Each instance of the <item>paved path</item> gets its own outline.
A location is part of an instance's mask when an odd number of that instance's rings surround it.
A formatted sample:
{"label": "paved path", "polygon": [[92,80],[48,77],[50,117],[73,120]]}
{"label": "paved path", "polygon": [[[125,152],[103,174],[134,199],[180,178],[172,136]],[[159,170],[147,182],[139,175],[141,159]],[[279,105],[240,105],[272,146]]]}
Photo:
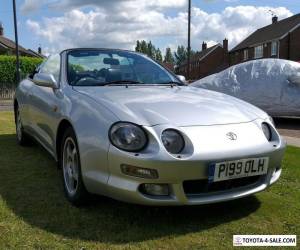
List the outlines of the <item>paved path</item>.
{"label": "paved path", "polygon": [[280,134],[284,137],[288,144],[293,146],[300,147],[300,118],[276,118],[278,119],[274,119],[276,126]]}
{"label": "paved path", "polygon": [[285,140],[286,140],[288,145],[294,146],[296,147],[300,147],[300,138],[289,137],[287,136],[283,136]]}
{"label": "paved path", "polygon": [[0,100],[0,111],[12,111],[13,109],[13,104],[11,100]]}
{"label": "paved path", "polygon": [[278,119],[274,119],[276,126],[278,129],[281,135],[291,137],[300,138],[300,118],[276,118]]}
{"label": "paved path", "polygon": [[0,105],[0,111],[12,111],[13,109],[13,107],[12,106]]}

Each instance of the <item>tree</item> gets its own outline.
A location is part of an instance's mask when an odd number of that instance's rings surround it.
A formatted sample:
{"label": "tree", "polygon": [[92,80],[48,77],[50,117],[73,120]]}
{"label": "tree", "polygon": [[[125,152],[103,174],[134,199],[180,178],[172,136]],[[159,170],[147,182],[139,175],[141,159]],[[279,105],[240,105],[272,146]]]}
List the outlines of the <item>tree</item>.
{"label": "tree", "polygon": [[147,42],[144,40],[139,41],[139,39],[136,43],[135,51],[145,54],[151,58],[159,62],[162,62],[163,60],[162,54],[160,49],[155,47],[152,43],[151,41]]}
{"label": "tree", "polygon": [[149,41],[147,45],[147,54],[150,58],[155,59],[156,59],[156,50],[155,45],[154,47],[151,41]]}
{"label": "tree", "polygon": [[137,52],[141,52],[141,44],[139,40],[137,40],[135,50]]}
{"label": "tree", "polygon": [[158,48],[155,52],[155,60],[159,62],[162,62],[163,60],[162,54],[160,49]]}
{"label": "tree", "polygon": [[174,58],[172,54],[172,52],[170,48],[168,48],[167,47],[165,56],[164,61],[166,63],[170,63],[174,64],[175,61]]}
{"label": "tree", "polygon": [[187,50],[184,46],[180,45],[182,46],[178,46],[177,51],[175,53],[176,65],[178,65],[178,66],[184,62],[186,59],[187,61]]}
{"label": "tree", "polygon": [[144,40],[142,40],[141,45],[141,51],[140,52],[145,54],[148,55],[148,46],[146,41]]}
{"label": "tree", "polygon": [[[177,47],[177,50],[174,55],[175,55],[176,65],[178,66],[187,60],[188,55],[188,51],[187,48],[182,45]],[[195,55],[197,52],[193,50],[191,50],[190,55],[191,53],[191,57]]]}

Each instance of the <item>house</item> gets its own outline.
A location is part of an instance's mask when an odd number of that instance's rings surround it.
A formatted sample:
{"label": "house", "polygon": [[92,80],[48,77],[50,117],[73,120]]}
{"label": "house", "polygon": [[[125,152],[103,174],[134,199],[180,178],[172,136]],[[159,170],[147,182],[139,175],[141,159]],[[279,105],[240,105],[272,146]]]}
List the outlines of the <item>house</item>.
{"label": "house", "polygon": [[[217,44],[208,48],[206,43],[204,41],[202,45],[202,50],[191,57],[190,70],[190,80],[196,80],[202,78],[211,74],[216,73],[228,67],[228,39],[223,39],[223,45]],[[187,64],[187,60],[177,67],[176,72],[177,74],[187,76]]]}
{"label": "house", "polygon": [[172,63],[163,62],[161,63],[162,65],[163,66],[173,72],[174,72],[174,64]]}
{"label": "house", "polygon": [[[4,29],[2,23],[0,23],[0,55],[14,55],[15,53],[16,46],[15,42],[4,36]],[[41,48],[39,48],[39,52],[36,52],[32,50],[28,50],[19,45],[19,52],[20,56],[37,57],[41,58],[45,58],[44,54],[43,56],[42,53]]]}
{"label": "house", "polygon": [[279,21],[277,16],[273,16],[271,24],[257,30],[235,47],[229,52],[229,59],[230,65],[238,64],[245,61],[262,58],[277,58],[290,60],[295,61],[300,61],[300,14],[298,14]]}

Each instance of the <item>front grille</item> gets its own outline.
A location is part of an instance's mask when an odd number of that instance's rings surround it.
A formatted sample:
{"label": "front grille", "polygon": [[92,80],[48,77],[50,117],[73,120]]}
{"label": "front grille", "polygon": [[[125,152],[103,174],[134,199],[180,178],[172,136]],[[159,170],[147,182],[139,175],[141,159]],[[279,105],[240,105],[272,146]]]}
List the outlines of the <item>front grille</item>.
{"label": "front grille", "polygon": [[207,179],[201,180],[192,180],[184,181],[183,184],[183,188],[186,195],[198,195],[215,192],[225,191],[232,190],[232,189],[244,187],[256,184],[261,181],[264,176],[251,176],[253,177],[248,177],[242,178],[223,181],[211,183],[210,182],[209,184]]}

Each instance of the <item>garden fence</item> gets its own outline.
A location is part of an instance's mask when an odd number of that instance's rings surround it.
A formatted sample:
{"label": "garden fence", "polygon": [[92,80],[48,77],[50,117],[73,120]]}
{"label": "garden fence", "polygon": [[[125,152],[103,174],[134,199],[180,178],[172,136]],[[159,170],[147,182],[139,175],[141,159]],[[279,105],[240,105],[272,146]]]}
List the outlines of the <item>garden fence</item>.
{"label": "garden fence", "polygon": [[13,99],[15,92],[15,90],[16,86],[11,84],[6,84],[0,83],[0,100],[9,100]]}

